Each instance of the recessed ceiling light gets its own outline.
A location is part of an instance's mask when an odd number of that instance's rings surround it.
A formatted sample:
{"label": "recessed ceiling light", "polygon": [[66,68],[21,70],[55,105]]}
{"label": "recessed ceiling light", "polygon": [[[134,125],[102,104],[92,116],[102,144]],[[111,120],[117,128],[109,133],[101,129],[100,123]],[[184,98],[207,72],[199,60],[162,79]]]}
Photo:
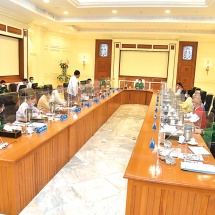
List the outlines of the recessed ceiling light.
{"label": "recessed ceiling light", "polygon": [[117,13],[117,10],[112,10],[112,13]]}
{"label": "recessed ceiling light", "polygon": [[49,3],[49,0],[42,0],[46,3]]}
{"label": "recessed ceiling light", "polygon": [[170,13],[172,11],[168,10],[165,10],[165,13]]}
{"label": "recessed ceiling light", "polygon": [[48,23],[44,22],[42,23],[45,25]]}
{"label": "recessed ceiling light", "polygon": [[68,11],[65,11],[62,13],[67,14],[68,14]]}

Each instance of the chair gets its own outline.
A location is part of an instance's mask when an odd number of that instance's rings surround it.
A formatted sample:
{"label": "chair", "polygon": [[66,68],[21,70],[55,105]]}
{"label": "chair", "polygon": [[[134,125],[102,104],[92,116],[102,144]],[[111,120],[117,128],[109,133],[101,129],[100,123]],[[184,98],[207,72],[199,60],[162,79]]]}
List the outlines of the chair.
{"label": "chair", "polygon": [[206,98],[207,92],[206,91],[201,91],[200,93],[202,102],[204,105]]}
{"label": "chair", "polygon": [[[215,96],[213,99],[212,107],[210,112],[214,113],[215,116]],[[214,120],[215,122],[215,117]]]}
{"label": "chair", "polygon": [[212,103],[213,97],[215,95],[211,94],[207,94],[206,97],[205,102],[205,106],[204,104],[205,108],[205,110],[207,113],[210,109]]}
{"label": "chair", "polygon": [[52,84],[48,84],[44,85],[44,90],[45,90],[48,91],[46,90],[52,91],[53,87],[52,88]]}
{"label": "chair", "polygon": [[17,88],[16,84],[15,83],[11,83],[9,86],[9,91],[12,92],[16,92]]}
{"label": "chair", "polygon": [[5,109],[2,114],[3,114],[3,123],[7,123],[9,122],[11,123],[15,121],[16,119],[16,112],[18,109],[18,104],[19,98],[18,100],[19,94],[16,92],[9,92],[11,93],[6,93],[0,94],[0,100],[4,101]]}
{"label": "chair", "polygon": [[19,90],[20,99],[20,103],[21,105],[22,101],[23,103],[26,98],[26,96],[30,95],[34,95],[35,93],[33,89],[31,88],[24,88]]}

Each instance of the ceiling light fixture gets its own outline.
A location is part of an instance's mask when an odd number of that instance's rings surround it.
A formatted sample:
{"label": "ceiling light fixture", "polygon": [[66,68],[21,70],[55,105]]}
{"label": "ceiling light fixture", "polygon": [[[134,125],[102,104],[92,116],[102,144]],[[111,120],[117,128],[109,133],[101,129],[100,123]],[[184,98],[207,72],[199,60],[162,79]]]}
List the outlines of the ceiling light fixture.
{"label": "ceiling light fixture", "polygon": [[167,14],[171,12],[170,10],[165,10],[165,14],[166,12]]}
{"label": "ceiling light fixture", "polygon": [[68,11],[65,11],[62,13],[67,14],[68,14]]}
{"label": "ceiling light fixture", "polygon": [[49,0],[43,0],[45,4],[46,3],[49,3]]}
{"label": "ceiling light fixture", "polygon": [[112,10],[112,13],[117,13],[117,10]]}

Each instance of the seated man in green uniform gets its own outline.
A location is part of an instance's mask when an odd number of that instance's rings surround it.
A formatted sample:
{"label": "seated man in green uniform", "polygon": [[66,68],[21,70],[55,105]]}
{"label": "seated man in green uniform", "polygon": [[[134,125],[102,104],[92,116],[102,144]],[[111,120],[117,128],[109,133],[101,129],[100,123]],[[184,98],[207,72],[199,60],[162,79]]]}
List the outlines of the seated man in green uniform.
{"label": "seated man in green uniform", "polygon": [[7,83],[3,80],[1,80],[0,85],[0,94],[4,93],[8,93],[9,91],[6,87],[5,83]]}
{"label": "seated man in green uniform", "polygon": [[201,134],[203,139],[209,148],[211,147],[211,142],[215,142],[215,121],[210,128],[200,129],[195,129],[195,133],[197,133]]}
{"label": "seated man in green uniform", "polygon": [[144,83],[143,85],[142,79],[139,79],[137,83],[136,81],[135,88],[138,89],[143,89],[144,87]]}

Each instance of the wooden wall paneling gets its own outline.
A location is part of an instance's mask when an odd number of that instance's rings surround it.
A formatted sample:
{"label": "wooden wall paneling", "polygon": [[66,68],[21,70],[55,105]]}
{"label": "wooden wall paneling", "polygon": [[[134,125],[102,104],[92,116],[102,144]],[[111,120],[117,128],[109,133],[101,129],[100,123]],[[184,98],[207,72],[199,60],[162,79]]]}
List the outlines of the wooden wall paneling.
{"label": "wooden wall paneling", "polygon": [[0,24],[0,30],[2,31],[6,31],[6,25],[2,24]]}
{"label": "wooden wall paneling", "polygon": [[7,32],[19,35],[22,35],[22,30],[14,27],[8,26],[7,27]]}
{"label": "wooden wall paneling", "polygon": [[147,92],[146,94],[146,98],[145,105],[150,105],[151,100],[153,93],[151,92]]}

